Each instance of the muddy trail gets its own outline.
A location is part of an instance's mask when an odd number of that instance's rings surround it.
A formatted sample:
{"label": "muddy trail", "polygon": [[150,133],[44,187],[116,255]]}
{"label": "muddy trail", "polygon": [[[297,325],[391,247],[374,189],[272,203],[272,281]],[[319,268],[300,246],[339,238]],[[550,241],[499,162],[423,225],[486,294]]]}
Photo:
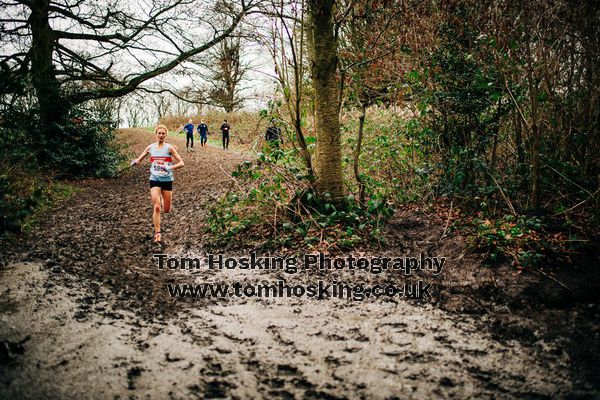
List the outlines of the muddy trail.
{"label": "muddy trail", "polygon": [[[249,156],[211,146],[186,153],[183,139],[169,138],[177,146],[187,166],[175,173],[173,212],[163,216],[163,244],[153,243],[147,167],[129,169],[119,179],[78,181],[81,192],[52,210],[27,237],[2,250],[0,277],[0,398],[120,399],[273,398],[293,399],[416,398],[600,398],[600,340],[597,273],[593,269],[580,273],[577,278],[514,275],[510,267],[484,268],[480,256],[469,251],[463,237],[445,233],[443,216],[432,216],[417,210],[399,210],[387,229],[388,245],[383,249],[355,251],[359,254],[446,256],[443,273],[434,275],[425,271],[417,277],[432,286],[432,296],[424,301],[388,297],[353,299],[226,297],[183,299],[170,296],[166,284],[232,283],[255,284],[283,281],[289,285],[304,285],[318,280],[368,284],[405,284],[410,278],[401,274],[338,270],[332,271],[304,270],[297,272],[228,269],[158,270],[155,254],[206,259],[206,240],[202,227],[209,205],[235,185],[228,173]],[[153,135],[141,130],[128,130],[122,134],[135,154],[153,140]],[[252,248],[223,252],[232,257],[248,255]]]}

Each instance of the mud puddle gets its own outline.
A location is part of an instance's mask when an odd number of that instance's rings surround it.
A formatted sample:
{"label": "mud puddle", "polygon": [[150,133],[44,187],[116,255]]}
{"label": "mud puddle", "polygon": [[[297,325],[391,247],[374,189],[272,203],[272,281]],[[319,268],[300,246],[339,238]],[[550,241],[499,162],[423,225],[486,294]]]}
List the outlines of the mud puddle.
{"label": "mud puddle", "polygon": [[483,326],[490,323],[488,317],[450,314],[428,303],[376,301],[241,298],[207,304],[201,302],[185,307],[171,317],[146,319],[114,306],[114,295],[100,287],[83,285],[75,276],[63,276],[58,284],[49,270],[38,263],[11,264],[0,273],[2,283],[0,337],[3,343],[22,343],[22,354],[12,354],[0,364],[0,398],[171,398],[175,399],[204,398],[443,398],[553,397],[571,392],[572,386],[566,367],[566,356],[540,338],[531,348],[513,340],[495,340]]}

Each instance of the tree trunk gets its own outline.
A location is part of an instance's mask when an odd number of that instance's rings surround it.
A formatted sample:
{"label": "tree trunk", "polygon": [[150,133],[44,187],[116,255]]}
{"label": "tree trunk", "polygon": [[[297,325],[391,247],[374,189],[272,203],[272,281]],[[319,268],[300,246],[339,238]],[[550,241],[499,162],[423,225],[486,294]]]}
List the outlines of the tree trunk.
{"label": "tree trunk", "polygon": [[540,163],[541,137],[537,119],[537,84],[534,83],[533,68],[533,62],[531,50],[530,38],[528,34],[527,46],[528,68],[528,82],[531,105],[531,184],[531,198],[532,208],[536,211],[540,211],[541,201],[541,167]]}
{"label": "tree trunk", "polygon": [[365,186],[364,181],[360,175],[359,170],[359,166],[362,143],[365,119],[366,115],[366,106],[364,102],[360,102],[359,106],[360,108],[359,125],[357,143],[354,158],[354,170],[355,178],[357,182],[359,190],[359,201],[361,205],[364,204],[365,196]]}
{"label": "tree trunk", "polygon": [[337,41],[334,33],[333,12],[335,0],[309,0],[309,42],[311,53],[313,86],[315,93],[315,126],[317,142],[315,171],[317,176],[316,187],[317,191],[321,196],[328,192],[334,201],[339,202],[343,201],[344,195],[343,178],[341,160],[341,145],[339,115],[339,87],[336,79],[337,61]]}
{"label": "tree trunk", "polygon": [[519,165],[518,167],[518,171],[522,171],[522,167],[525,162],[525,158],[523,146],[522,131],[522,122],[517,110],[515,110],[514,113],[515,137],[515,142],[517,153],[517,160]]}
{"label": "tree trunk", "polygon": [[39,108],[40,120],[40,137],[36,137],[39,142],[39,161],[43,163],[48,161],[48,155],[45,144],[46,139],[50,139],[59,132],[58,124],[62,124],[66,118],[69,106],[61,94],[60,85],[56,77],[52,59],[56,37],[49,23],[48,12],[49,0],[34,0],[31,5],[31,14],[29,18],[32,36],[31,55],[31,68],[32,84],[35,90]]}

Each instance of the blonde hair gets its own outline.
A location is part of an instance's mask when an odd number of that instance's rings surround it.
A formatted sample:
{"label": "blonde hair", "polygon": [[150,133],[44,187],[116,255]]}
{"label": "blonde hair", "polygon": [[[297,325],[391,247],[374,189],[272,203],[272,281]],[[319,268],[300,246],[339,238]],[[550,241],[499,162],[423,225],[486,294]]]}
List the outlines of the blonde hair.
{"label": "blonde hair", "polygon": [[159,129],[164,129],[167,134],[168,134],[168,128],[164,125],[160,124],[156,126],[154,130],[154,134],[156,134],[157,133]]}

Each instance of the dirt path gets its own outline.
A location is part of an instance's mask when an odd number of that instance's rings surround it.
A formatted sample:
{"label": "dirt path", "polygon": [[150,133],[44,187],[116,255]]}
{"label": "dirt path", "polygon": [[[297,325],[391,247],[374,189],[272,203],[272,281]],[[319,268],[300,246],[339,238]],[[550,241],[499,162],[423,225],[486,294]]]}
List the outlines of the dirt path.
{"label": "dirt path", "polygon": [[[270,282],[280,278],[291,284],[311,281],[315,277],[307,273],[291,274],[234,270],[159,271],[153,253],[205,257],[201,225],[209,205],[233,184],[225,173],[245,158],[238,154],[211,147],[186,154],[184,140],[174,139],[187,165],[176,173],[174,212],[163,219],[164,245],[153,245],[146,167],[132,170],[119,179],[83,182],[84,191],[52,212],[31,235],[6,255],[11,261],[0,273],[0,398],[175,398],[279,398],[290,399],[387,398],[509,398],[600,397],[595,365],[598,346],[598,306],[593,304],[519,314],[495,297],[492,287],[500,285],[489,271],[474,272],[475,257],[466,253],[458,237],[434,249],[448,255],[450,272],[431,302],[373,299],[362,301],[345,300],[228,298],[183,301],[169,298],[165,283]],[[432,230],[414,215],[392,225],[400,233],[386,251],[399,253],[425,248],[440,236],[440,229]],[[380,283],[398,279],[384,274],[367,276],[340,272],[323,278],[357,282]],[[140,130],[126,134],[136,153],[153,138]],[[585,340],[575,335],[585,331]]]}

